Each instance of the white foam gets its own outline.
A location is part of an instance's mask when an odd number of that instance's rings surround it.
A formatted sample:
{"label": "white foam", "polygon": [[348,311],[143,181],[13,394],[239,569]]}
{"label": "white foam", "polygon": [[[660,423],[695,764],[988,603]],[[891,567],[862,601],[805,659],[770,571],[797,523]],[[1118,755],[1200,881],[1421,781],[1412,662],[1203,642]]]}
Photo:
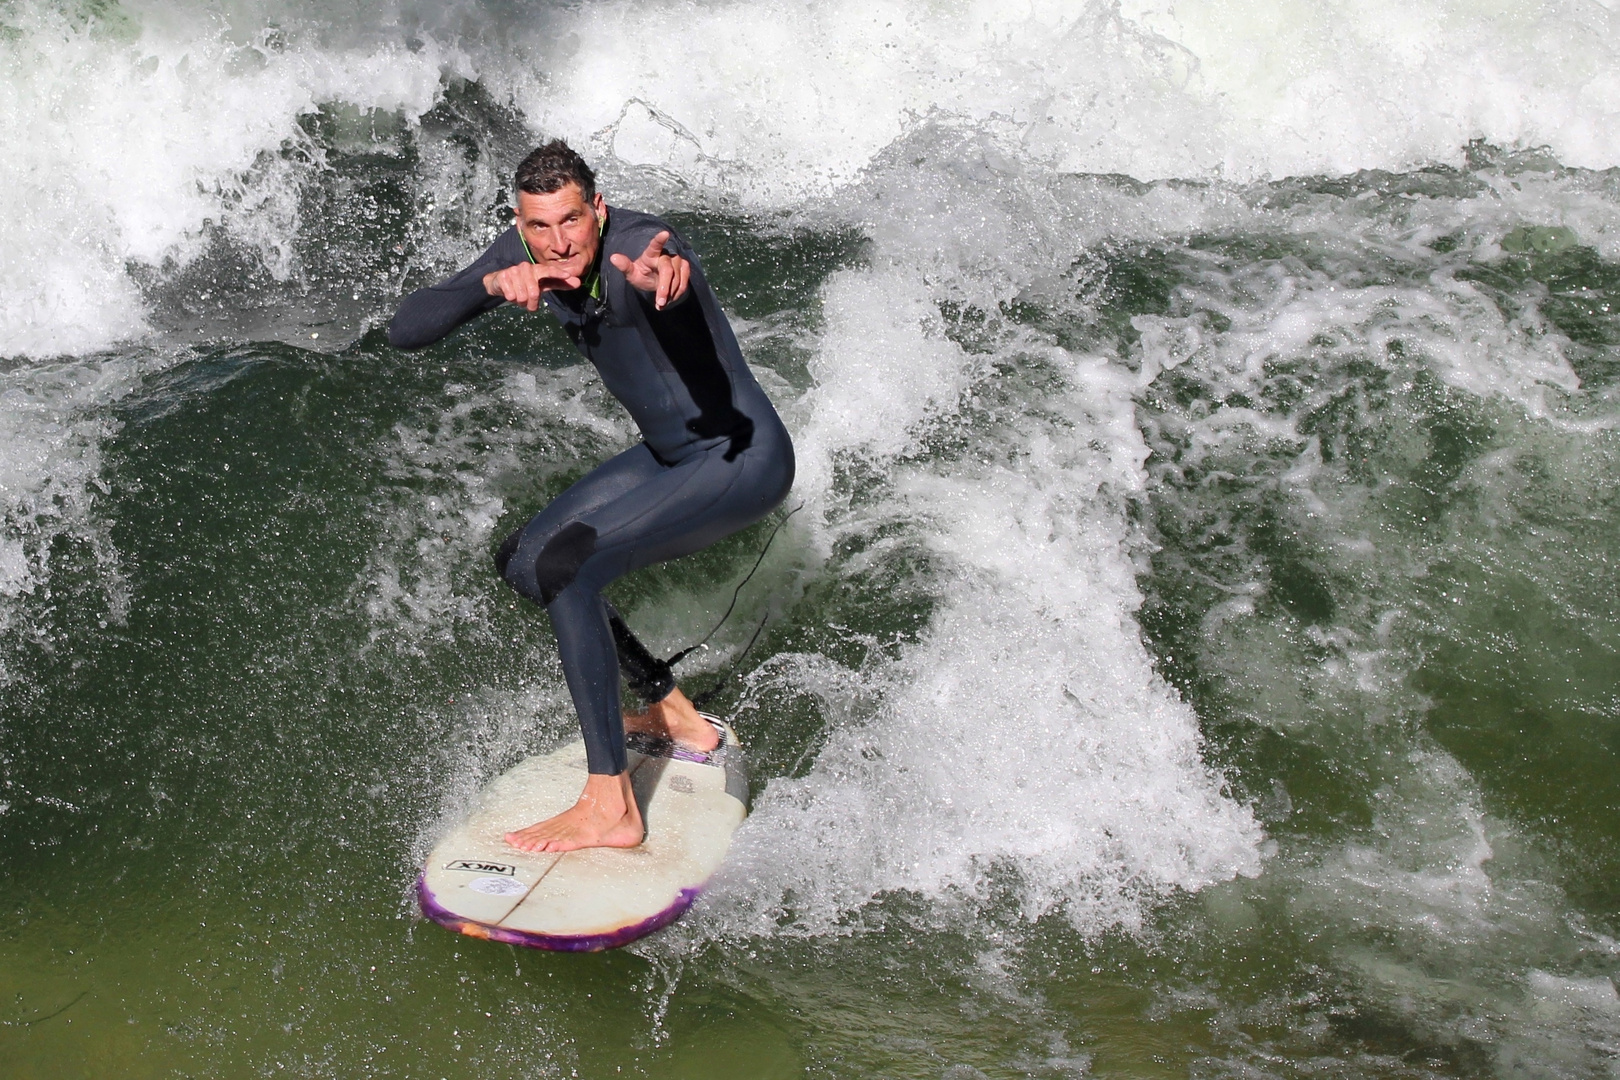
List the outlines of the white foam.
{"label": "white foam", "polygon": [[144,300],[124,271],[130,262],[152,264],[195,256],[206,222],[231,226],[282,276],[288,272],[286,249],[297,227],[297,188],[311,170],[277,157],[283,147],[308,143],[296,121],[323,103],[340,101],[418,116],[437,99],[444,56],[432,46],[414,53],[395,43],[332,51],[296,43],[283,46],[261,31],[250,44],[233,42],[215,18],[145,18],[136,4],[111,22],[84,23],[56,14],[41,3],[16,7],[14,33],[0,38],[0,127],[8,150],[0,162],[0,313],[0,356],[80,353],[140,334],[145,328]]}
{"label": "white foam", "polygon": [[1620,997],[1612,980],[1606,977],[1585,978],[1556,976],[1540,970],[1531,970],[1528,981],[1529,988],[1534,994],[1550,1004],[1601,1015],[1620,1017]]}
{"label": "white foam", "polygon": [[[44,631],[25,616],[31,602],[45,596],[52,577],[55,539],[67,535],[85,547],[105,598],[108,618],[122,620],[128,604],[118,556],[96,504],[110,489],[100,478],[102,440],[116,427],[103,411],[136,387],[144,374],[173,362],[170,358],[136,357],[22,366],[0,375],[0,640],[40,638]],[[15,677],[0,656],[0,685]]]}
{"label": "white foam", "polygon": [[1566,163],[1602,169],[1620,160],[1620,40],[1613,13],[1594,3],[1567,2],[1529,12],[1452,2],[1314,4],[1299,0],[1169,6],[1153,0],[1123,4],[1036,2],[1012,11],[989,1],[915,7],[847,0],[835,3],[721,3],[697,7],[602,3],[547,23],[546,34],[563,47],[538,46],[540,77],[508,81],[521,106],[538,124],[637,164],[664,168],[701,183],[713,169],[725,172],[731,195],[778,206],[850,181],[917,118],[937,113],[1016,129],[1021,157],[1040,159],[1063,171],[1230,180],[1462,161],[1462,147],[1476,137],[1506,146],[1549,146]]}
{"label": "white foam", "polygon": [[[925,117],[997,132],[1009,159],[1067,172],[1234,179],[1457,161],[1473,137],[1508,146],[1547,145],[1564,163],[1602,168],[1620,161],[1620,39],[1607,8],[1570,1],[1530,15],[1436,0],[1406,4],[1303,3],[1182,5],[1033,2],[1014,14],[988,0],[925,7],[843,0],[836,3],[601,4],[519,18],[410,4],[319,9],[293,3],[198,7],[129,3],[94,20],[67,17],[38,2],[8,8],[12,32],[1,42],[0,125],[10,151],[0,166],[0,355],[75,353],[142,333],[144,306],[124,267],[192,257],[206,222],[223,223],[285,276],[299,190],[320,163],[297,119],[327,102],[420,116],[436,101],[444,77],[476,77],[515,100],[538,129],[565,134],[601,157],[653,168],[756,207],[791,207],[850,183]],[[973,220],[954,206],[936,224],[948,234]]]}
{"label": "white foam", "polygon": [[798,462],[797,490],[816,498],[830,495],[834,453],[858,452],[886,460],[899,457],[914,447],[927,420],[954,412],[976,366],[955,344],[943,338],[937,306],[924,283],[912,275],[890,272],[845,272],[833,276],[821,293],[828,320],[810,370],[817,383],[793,409],[803,417],[795,437]]}
{"label": "white foam", "polygon": [[[800,475],[795,494],[809,506],[811,541],[831,556],[839,538],[864,537],[865,551],[827,571],[857,577],[908,551],[926,551],[931,573],[910,585],[938,599],[921,639],[891,659],[878,647],[866,667],[848,671],[820,656],[778,657],[755,681],[759,692],[802,694],[817,700],[832,729],[807,776],[772,781],[739,838],[736,858],[713,902],[712,932],[774,933],[783,918],[798,932],[825,933],[877,896],[908,891],[941,902],[985,899],[1010,877],[1017,906],[1030,918],[1058,910],[1088,934],[1117,926],[1139,928],[1152,904],[1169,892],[1259,871],[1259,831],[1249,811],[1221,795],[1219,780],[1201,763],[1196,717],[1155,675],[1134,622],[1137,594],[1124,501],[1141,490],[1145,449],[1131,419],[1135,374],[1013,334],[994,355],[970,355],[947,338],[928,284],[897,269],[891,246],[879,245],[876,269],[839,274],[823,290],[828,325],[811,368],[818,384],[795,408]],[[971,399],[1003,376],[991,360],[1010,365],[1015,382],[1039,367],[1056,378],[1018,423],[976,435],[964,428]],[[985,288],[968,268],[931,260],[930,273],[969,293]],[[929,450],[934,431],[965,434],[976,449],[959,458]],[[840,463],[866,462],[881,493],[838,481]],[[1003,221],[1020,215],[1016,198],[985,203]]]}
{"label": "white foam", "polygon": [[[1142,333],[1143,360],[1153,372],[1170,369],[1197,353],[1200,373],[1217,377],[1225,392],[1258,397],[1274,364],[1326,353],[1363,356],[1378,363],[1397,342],[1422,351],[1429,369],[1450,385],[1479,397],[1502,396],[1520,405],[1532,416],[1545,419],[1561,411],[1562,394],[1550,401],[1548,391],[1574,392],[1580,382],[1564,356],[1562,335],[1511,323],[1472,283],[1454,280],[1428,280],[1407,285],[1341,283],[1328,273],[1300,268],[1285,273],[1275,264],[1236,267],[1229,278],[1212,267],[1201,311],[1216,311],[1234,324],[1217,336],[1200,331],[1202,316],[1139,315],[1132,322]],[[1305,414],[1304,409],[1285,414],[1227,407],[1203,424],[1198,438],[1219,442],[1241,431],[1257,431],[1269,439],[1292,435],[1302,443],[1309,440],[1293,428]]]}

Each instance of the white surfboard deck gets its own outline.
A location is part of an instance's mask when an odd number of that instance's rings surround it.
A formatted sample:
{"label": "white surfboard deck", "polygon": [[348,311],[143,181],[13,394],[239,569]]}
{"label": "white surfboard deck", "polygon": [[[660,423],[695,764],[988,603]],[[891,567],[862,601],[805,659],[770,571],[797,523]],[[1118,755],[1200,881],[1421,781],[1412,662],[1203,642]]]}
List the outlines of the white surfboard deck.
{"label": "white surfboard deck", "polygon": [[632,785],[648,831],[645,841],[634,849],[587,849],[559,854],[523,852],[506,844],[503,835],[564,811],[577,800],[587,775],[584,743],[578,739],[551,752],[527,758],[489,783],[478,796],[469,815],[433,848],[417,885],[423,914],[457,932],[495,941],[561,951],[593,951],[620,946],[669,925],[692,904],[721,863],[734,832],[747,815],[748,790],[736,734],[722,720],[706,717],[725,734],[721,747],[707,755],[690,753],[669,743],[633,737],[628,754]]}

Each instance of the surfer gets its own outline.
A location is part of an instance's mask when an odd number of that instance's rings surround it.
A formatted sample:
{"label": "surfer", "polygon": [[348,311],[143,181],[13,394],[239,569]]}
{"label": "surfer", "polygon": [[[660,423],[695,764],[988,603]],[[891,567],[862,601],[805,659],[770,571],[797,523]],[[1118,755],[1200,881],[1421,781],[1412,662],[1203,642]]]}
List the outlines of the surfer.
{"label": "surfer", "polygon": [[[794,476],[794,451],[782,422],[741,356],[735,336],[688,243],[657,217],[605,204],[588,163],[559,139],[533,150],[516,169],[514,224],[461,273],[406,297],[389,325],[388,340],[396,347],[413,350],[436,342],[467,321],[509,302],[535,313],[543,302],[637,424],[644,440],[596,467],[503,541],[494,559],[505,582],[548,611],[586,748],[589,774],[577,804],[563,813],[507,835],[505,841],[523,850],[559,852],[595,846],[634,847],[646,833],[629,781],[625,727],[667,737],[696,751],[714,750],[720,737],[676,685],[669,667],[646,650],[600,593],[607,584],[630,571],[701,550],[763,517],[785,497]],[[647,707],[637,715],[621,713],[620,672]]]}

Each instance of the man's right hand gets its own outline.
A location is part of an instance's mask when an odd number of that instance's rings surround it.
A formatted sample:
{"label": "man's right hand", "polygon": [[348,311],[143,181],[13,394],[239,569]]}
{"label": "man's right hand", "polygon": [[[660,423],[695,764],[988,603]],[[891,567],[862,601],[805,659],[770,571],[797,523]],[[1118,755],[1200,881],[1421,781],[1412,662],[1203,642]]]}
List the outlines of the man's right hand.
{"label": "man's right hand", "polygon": [[580,287],[580,279],[576,277],[559,277],[551,275],[541,264],[521,263],[485,275],[483,279],[484,288],[489,295],[502,297],[506,301],[522,305],[529,311],[537,311],[544,292],[550,290],[567,290]]}

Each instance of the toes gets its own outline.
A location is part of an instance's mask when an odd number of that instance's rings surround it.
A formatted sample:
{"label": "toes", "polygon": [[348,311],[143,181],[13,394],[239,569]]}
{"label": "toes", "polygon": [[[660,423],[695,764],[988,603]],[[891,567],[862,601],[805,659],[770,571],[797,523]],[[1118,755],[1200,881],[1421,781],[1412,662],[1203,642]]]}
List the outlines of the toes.
{"label": "toes", "polygon": [[549,840],[526,835],[522,832],[508,833],[504,838],[506,843],[522,851],[533,852],[543,850]]}

